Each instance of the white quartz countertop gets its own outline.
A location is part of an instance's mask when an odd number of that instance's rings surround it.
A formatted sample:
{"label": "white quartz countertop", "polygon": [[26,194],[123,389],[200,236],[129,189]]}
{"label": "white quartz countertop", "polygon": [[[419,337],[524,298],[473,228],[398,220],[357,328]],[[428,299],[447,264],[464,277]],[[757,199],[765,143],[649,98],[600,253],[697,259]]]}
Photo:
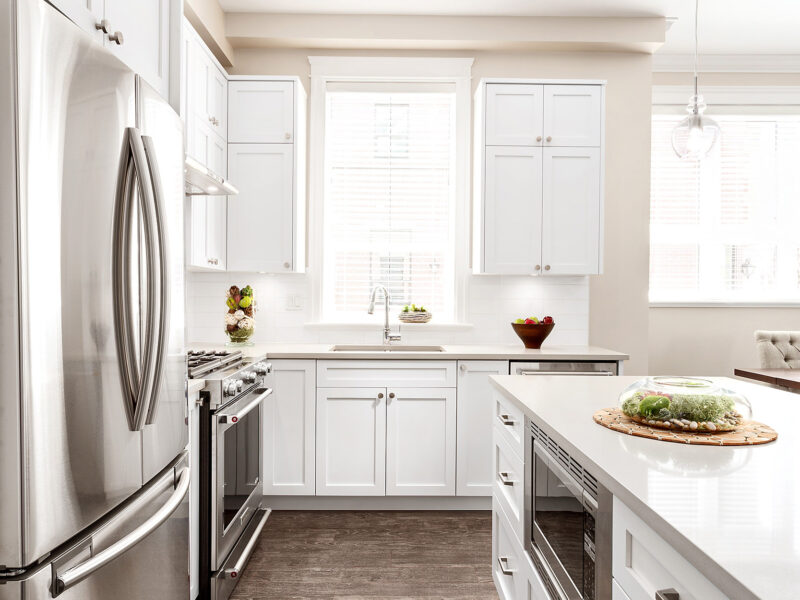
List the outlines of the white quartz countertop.
{"label": "white quartz countertop", "polygon": [[780,436],[774,443],[758,446],[726,447],[684,445],[628,436],[600,426],[591,419],[596,410],[617,405],[618,396],[637,377],[611,377],[605,378],[492,376],[493,384],[588,469],[616,496],[622,500],[732,600],[754,599],[800,599],[800,395],[727,378],[712,378],[745,395],[753,404],[753,418],[775,428]]}
{"label": "white quartz countertop", "polygon": [[[627,354],[592,346],[546,346],[540,350],[526,349],[521,344],[511,345],[442,345],[445,351],[331,351],[333,344],[275,344],[258,344],[234,348],[242,351],[245,357],[256,357],[266,355],[268,359],[358,359],[363,360],[374,359],[437,360],[520,360],[543,361],[553,360],[568,361],[573,360],[596,361],[621,361],[630,358]],[[212,344],[193,343],[188,345],[188,349],[233,349],[218,343]]]}

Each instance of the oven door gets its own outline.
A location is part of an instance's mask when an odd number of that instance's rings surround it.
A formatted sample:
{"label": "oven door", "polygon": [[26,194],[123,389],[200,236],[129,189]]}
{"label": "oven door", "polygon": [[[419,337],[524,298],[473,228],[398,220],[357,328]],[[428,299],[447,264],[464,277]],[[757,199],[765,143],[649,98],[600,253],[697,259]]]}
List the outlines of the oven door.
{"label": "oven door", "polygon": [[595,600],[594,552],[594,524],[597,507],[596,503],[576,480],[537,439],[532,438],[533,458],[531,513],[531,527],[532,537],[531,554],[540,571],[550,582],[549,589],[556,600]]}
{"label": "oven door", "polygon": [[211,536],[212,547],[211,558],[211,570],[218,570],[262,502],[262,485],[260,480],[262,449],[261,442],[263,401],[272,393],[272,388],[256,387],[234,402],[213,414],[212,419]]}

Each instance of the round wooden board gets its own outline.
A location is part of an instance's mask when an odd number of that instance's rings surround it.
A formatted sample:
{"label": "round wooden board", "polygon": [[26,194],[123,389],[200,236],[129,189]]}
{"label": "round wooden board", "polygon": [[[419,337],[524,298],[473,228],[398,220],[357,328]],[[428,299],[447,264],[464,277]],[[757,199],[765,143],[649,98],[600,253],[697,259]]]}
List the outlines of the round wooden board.
{"label": "round wooden board", "polygon": [[777,432],[770,427],[762,423],[754,421],[746,421],[734,431],[717,433],[700,433],[663,429],[640,424],[630,419],[619,408],[608,408],[597,411],[593,416],[594,421],[607,428],[629,435],[669,442],[702,445],[733,446],[765,444],[775,440],[778,436]]}

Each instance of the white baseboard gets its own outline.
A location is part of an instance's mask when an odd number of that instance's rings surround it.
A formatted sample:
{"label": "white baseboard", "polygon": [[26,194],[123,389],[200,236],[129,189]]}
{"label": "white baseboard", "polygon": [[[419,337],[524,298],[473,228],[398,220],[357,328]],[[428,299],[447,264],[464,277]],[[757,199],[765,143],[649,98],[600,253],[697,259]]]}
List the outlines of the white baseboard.
{"label": "white baseboard", "polygon": [[383,496],[371,497],[313,496],[263,496],[263,506],[276,510],[445,510],[449,511],[468,510],[491,510],[491,497],[389,497]]}

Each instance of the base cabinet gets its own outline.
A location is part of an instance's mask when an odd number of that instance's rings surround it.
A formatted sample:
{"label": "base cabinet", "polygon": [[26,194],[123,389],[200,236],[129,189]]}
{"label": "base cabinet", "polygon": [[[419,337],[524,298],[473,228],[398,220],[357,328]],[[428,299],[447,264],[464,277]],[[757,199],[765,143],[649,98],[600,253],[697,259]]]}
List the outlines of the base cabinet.
{"label": "base cabinet", "polygon": [[264,472],[263,477],[264,495],[315,495],[315,459],[316,365],[314,360],[273,360],[272,364],[273,370],[273,395],[264,403],[263,446]]}
{"label": "base cabinet", "polygon": [[456,392],[450,388],[387,388],[387,440],[386,495],[434,495],[451,496],[455,495],[456,473]]}
{"label": "base cabinet", "polygon": [[491,496],[494,478],[493,457],[492,426],[494,413],[490,375],[505,375],[509,373],[509,361],[458,361],[457,388],[456,496]]}
{"label": "base cabinet", "polygon": [[317,403],[316,428],[317,432],[316,455],[316,495],[365,496],[385,495],[386,421],[386,388],[319,388],[316,395]]}

